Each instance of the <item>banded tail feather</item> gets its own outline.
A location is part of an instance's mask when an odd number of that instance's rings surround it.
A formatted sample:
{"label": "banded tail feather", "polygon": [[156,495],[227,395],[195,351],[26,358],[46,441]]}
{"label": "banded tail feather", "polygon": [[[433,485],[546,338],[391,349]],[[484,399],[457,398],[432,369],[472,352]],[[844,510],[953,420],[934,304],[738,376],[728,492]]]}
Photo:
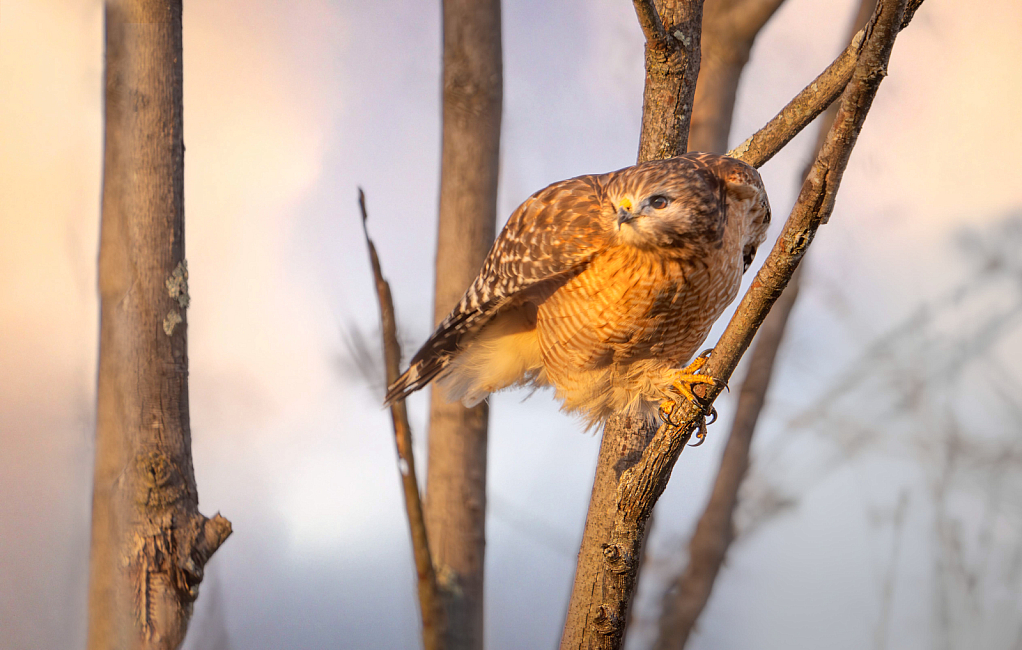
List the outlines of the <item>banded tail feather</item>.
{"label": "banded tail feather", "polygon": [[468,310],[468,297],[466,296],[453,313],[444,320],[433,334],[412,358],[406,371],[388,387],[383,406],[390,406],[394,401],[405,398],[412,393],[423,388],[444,372],[462,347],[464,337],[477,331],[489,320],[490,314],[485,310]]}

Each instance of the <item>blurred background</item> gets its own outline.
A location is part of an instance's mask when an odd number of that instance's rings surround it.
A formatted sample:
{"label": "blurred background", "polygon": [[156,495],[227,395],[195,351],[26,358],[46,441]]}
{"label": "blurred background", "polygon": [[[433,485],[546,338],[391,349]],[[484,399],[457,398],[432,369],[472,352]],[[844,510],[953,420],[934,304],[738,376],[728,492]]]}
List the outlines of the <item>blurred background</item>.
{"label": "blurred background", "polygon": [[[1022,172],[1019,106],[1022,101],[1022,9],[1015,0],[988,0],[980,5],[927,0],[896,46],[885,81],[849,165],[833,218],[815,240],[759,432],[737,522],[739,536],[689,647],[796,648],[1022,648]],[[208,566],[186,648],[410,648],[418,644],[414,578],[388,414],[381,409],[382,380],[359,371],[357,350],[376,350],[379,319],[356,204],[356,186],[366,189],[371,229],[393,289],[407,355],[429,335],[439,170],[440,14],[438,2],[226,0],[184,6],[187,255],[190,274],[191,417],[201,510],[228,516],[236,531]],[[5,0],[0,17],[0,544],[0,648],[80,648],[84,642],[98,322],[96,284],[102,129],[103,5],[95,0]],[[636,157],[643,77],[641,33],[628,0],[507,1],[503,3],[505,83],[499,211],[505,218],[529,193],[562,178],[628,166]],[[557,410],[550,394],[517,391],[491,398],[486,614],[487,646],[494,650],[553,647],[560,633],[600,440]],[[787,0],[758,38],[738,95],[732,145],[758,129],[842,50],[856,0]],[[685,562],[685,543],[704,501],[727,435],[729,396],[704,446],[683,453],[658,510],[628,647],[645,648],[653,636],[663,585]],[[816,134],[811,127],[762,169],[776,216],[788,214]],[[425,394],[410,398],[418,461],[424,462]]]}

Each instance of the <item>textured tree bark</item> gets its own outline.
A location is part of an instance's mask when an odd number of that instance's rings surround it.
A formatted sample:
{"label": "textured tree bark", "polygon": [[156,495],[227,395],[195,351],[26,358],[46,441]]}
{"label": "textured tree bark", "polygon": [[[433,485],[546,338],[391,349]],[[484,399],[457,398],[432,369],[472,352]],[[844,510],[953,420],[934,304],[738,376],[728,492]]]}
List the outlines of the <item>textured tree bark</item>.
{"label": "textured tree bark", "polygon": [[[499,0],[443,0],[443,128],[434,321],[436,325],[447,315],[475,277],[494,239],[502,99],[501,19]],[[483,645],[483,577],[485,544],[486,462],[488,406],[484,404],[470,409],[446,402],[434,389],[431,399],[425,514],[430,546],[447,613],[448,648],[478,649]]]}
{"label": "textured tree bark", "polygon": [[640,23],[646,36],[645,53],[646,76],[643,99],[643,114],[638,157],[638,162],[672,157],[686,153],[694,94],[700,67],[700,46],[703,0],[660,0],[654,4],[651,0],[633,0]]}
{"label": "textured tree bark", "polygon": [[[786,226],[703,369],[704,373],[723,382],[706,388],[703,405],[686,402],[673,415],[674,423],[661,425],[636,461],[620,471],[613,497],[597,493],[607,481],[595,483],[561,648],[621,648],[624,624],[633,594],[639,553],[652,509],[665,487],[677,458],[735,368],[769,310],[783,290],[820,225],[828,220],[847,160],[883,76],[897,32],[907,21],[906,0],[883,0],[874,20],[866,27],[850,55],[855,61],[846,93],[826,143],[809,174]],[[750,156],[749,164],[761,164],[808,122],[793,124],[782,130],[773,122],[749,140],[758,143],[753,153],[747,145],[736,157]],[[612,418],[605,430],[596,475],[606,475],[605,467],[615,467],[620,460],[611,453],[625,446],[613,442],[613,437],[639,434],[628,430],[624,422]],[[636,0],[637,13],[648,39],[665,30],[657,29],[658,19],[647,3]],[[807,88],[784,111],[800,112],[791,106],[798,100],[803,111],[814,110],[822,98],[815,88]],[[599,510],[605,503],[614,503],[613,508]],[[678,141],[687,143],[688,133]]]}
{"label": "textured tree bark", "polygon": [[184,255],[181,1],[109,1],[106,6],[105,141],[99,280],[101,311],[96,445],[90,566],[88,649],[177,648],[183,641],[206,561],[231,532],[230,523],[218,514],[211,521],[200,514],[191,456],[187,384],[186,310],[188,303],[187,272]]}
{"label": "textured tree bark", "polygon": [[[683,572],[676,577],[663,599],[656,650],[679,650],[684,647],[711,594],[713,586],[733,539],[733,514],[738,502],[738,492],[748,468],[752,438],[770,385],[774,365],[790,314],[797,299],[802,267],[798,267],[756,334],[747,372],[739,392],[735,415],[721,462],[709,500],[697,524],[689,545],[688,562]],[[837,105],[833,103],[824,115],[810,163],[816,158],[823,146],[837,111]],[[851,38],[863,28],[875,9],[877,0],[862,0],[852,25]],[[808,165],[802,179],[810,172]]]}
{"label": "textured tree bark", "polygon": [[[636,567],[644,538],[647,513],[638,525],[640,533],[623,546],[608,545],[618,509],[618,486],[624,472],[632,467],[657,430],[627,418],[612,418],[604,428],[596,474],[560,648],[564,650],[587,648],[619,648],[623,645],[625,626],[636,583]],[[685,154],[695,85],[699,73],[702,0],[670,0],[654,5],[651,0],[634,0],[637,16],[646,38],[646,79],[638,162]]]}

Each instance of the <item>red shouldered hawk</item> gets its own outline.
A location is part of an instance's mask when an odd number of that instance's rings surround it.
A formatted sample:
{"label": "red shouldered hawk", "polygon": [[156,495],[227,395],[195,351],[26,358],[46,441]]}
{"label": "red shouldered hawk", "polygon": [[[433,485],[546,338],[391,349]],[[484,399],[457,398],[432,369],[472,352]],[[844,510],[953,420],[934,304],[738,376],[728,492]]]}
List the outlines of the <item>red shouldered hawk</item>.
{"label": "red shouldered hawk", "polygon": [[765,237],[771,213],[762,180],[754,168],[723,155],[692,153],[669,159],[649,162],[601,175],[587,175],[555,183],[531,196],[513,213],[465,295],[411,361],[409,369],[388,388],[387,403],[403,398],[437,378],[448,399],[475,405],[496,390],[517,385],[552,386],[565,411],[580,414],[591,428],[617,412],[653,419],[664,401],[683,395],[692,400],[691,384],[712,380],[696,373],[703,359],[683,368],[702,344],[713,323],[737,294],[742,276]]}

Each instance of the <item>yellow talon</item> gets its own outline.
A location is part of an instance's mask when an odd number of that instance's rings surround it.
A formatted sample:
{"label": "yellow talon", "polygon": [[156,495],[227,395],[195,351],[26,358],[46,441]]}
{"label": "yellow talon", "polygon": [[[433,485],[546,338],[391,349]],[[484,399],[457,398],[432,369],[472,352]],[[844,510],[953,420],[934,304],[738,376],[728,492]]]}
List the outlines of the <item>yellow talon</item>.
{"label": "yellow talon", "polygon": [[700,355],[690,364],[686,368],[674,371],[671,377],[671,385],[675,390],[678,393],[694,403],[698,404],[699,402],[692,389],[692,384],[703,384],[714,385],[718,382],[713,378],[706,375],[696,374],[705,364],[707,359],[706,355]]}
{"label": "yellow talon", "polygon": [[[708,408],[693,392],[692,385],[697,384],[716,385],[719,381],[707,375],[697,374],[704,366],[711,350],[707,350],[702,353],[685,368],[669,372],[667,376],[670,385],[678,395],[687,399],[701,409]],[[661,418],[666,424],[676,427],[680,426],[681,422],[675,422],[672,417],[681,405],[680,399],[667,399],[662,401],[659,408]],[[691,446],[699,446],[705,441],[707,422],[706,418],[700,413],[694,433],[697,442],[691,443]],[[715,409],[709,405],[710,423],[716,420],[717,414]]]}

